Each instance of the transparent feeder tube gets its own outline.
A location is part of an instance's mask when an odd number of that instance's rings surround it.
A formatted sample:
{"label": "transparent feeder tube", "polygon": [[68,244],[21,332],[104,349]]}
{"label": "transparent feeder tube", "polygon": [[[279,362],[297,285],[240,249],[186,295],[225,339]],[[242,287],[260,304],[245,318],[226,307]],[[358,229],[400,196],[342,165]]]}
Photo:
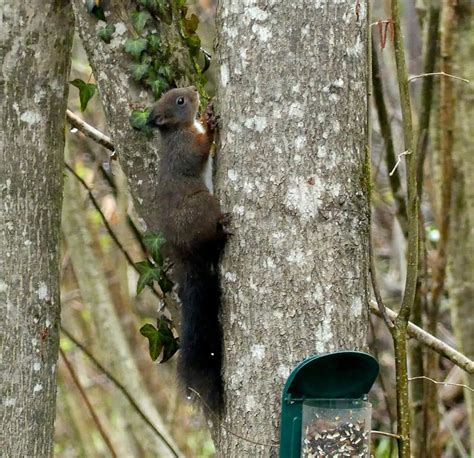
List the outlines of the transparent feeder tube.
{"label": "transparent feeder tube", "polygon": [[359,399],[315,399],[303,402],[303,413],[301,447],[301,457],[307,458],[334,457],[342,458],[349,457],[370,457],[371,406],[368,401]]}

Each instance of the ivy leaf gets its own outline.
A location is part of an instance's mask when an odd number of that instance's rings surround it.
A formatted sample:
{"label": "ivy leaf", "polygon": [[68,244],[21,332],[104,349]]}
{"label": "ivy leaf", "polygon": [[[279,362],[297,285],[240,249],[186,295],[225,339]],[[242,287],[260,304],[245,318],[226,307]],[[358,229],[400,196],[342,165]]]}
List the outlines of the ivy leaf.
{"label": "ivy leaf", "polygon": [[132,111],[130,118],[130,122],[133,128],[140,130],[144,129],[147,125],[148,117],[150,113],[150,109],[147,109],[143,110],[136,110]]}
{"label": "ivy leaf", "polygon": [[88,103],[95,93],[97,86],[91,83],[86,83],[80,79],[76,79],[70,82],[70,84],[78,88],[79,90],[80,103],[81,107],[81,112],[85,111]]}
{"label": "ivy leaf", "polygon": [[184,28],[187,34],[192,35],[197,30],[199,23],[199,19],[197,15],[196,14],[192,14],[189,18],[184,18],[183,21]]}
{"label": "ivy leaf", "polygon": [[156,328],[150,324],[146,324],[140,328],[140,333],[149,340],[149,353],[153,361],[156,361],[162,351],[163,353],[160,363],[166,362],[168,360],[174,355],[179,348],[179,339],[174,337],[171,327],[172,323],[170,320],[163,316],[158,319]]}
{"label": "ivy leaf", "polygon": [[153,137],[152,129],[148,124],[148,119],[150,112],[149,108],[144,110],[136,110],[132,111],[129,119],[130,123],[134,129],[142,131],[149,138]]}
{"label": "ivy leaf", "polygon": [[156,99],[160,98],[162,94],[169,86],[167,82],[163,79],[162,78],[158,78],[154,80],[149,82],[150,87]]}
{"label": "ivy leaf", "polygon": [[147,74],[150,67],[147,63],[143,63],[141,64],[133,64],[131,68],[133,77],[136,81],[139,81],[143,79],[146,75]]}
{"label": "ivy leaf", "polygon": [[173,79],[174,75],[171,66],[167,65],[164,65],[159,68],[159,73],[169,82],[171,82]]}
{"label": "ivy leaf", "polygon": [[152,53],[157,53],[161,50],[162,44],[160,39],[158,35],[156,34],[150,34],[147,36],[148,46],[149,48]]}
{"label": "ivy leaf", "polygon": [[154,232],[148,232],[144,235],[143,240],[144,244],[147,250],[153,259],[159,266],[163,266],[163,258],[161,250],[165,242],[165,240],[162,234]]}
{"label": "ivy leaf", "polygon": [[144,38],[138,38],[136,39],[128,39],[125,43],[125,52],[131,54],[134,58],[138,59],[143,51],[147,48],[147,40]]}
{"label": "ivy leaf", "polygon": [[114,25],[112,24],[108,24],[108,25],[100,27],[99,26],[98,33],[99,37],[106,43],[110,43],[112,36],[116,29]]}
{"label": "ivy leaf", "polygon": [[133,12],[131,16],[133,25],[138,34],[141,34],[145,27],[147,23],[151,18],[151,14],[146,10],[142,10],[144,11],[137,11]]}
{"label": "ivy leaf", "polygon": [[136,263],[134,263],[139,273],[139,278],[137,284],[137,295],[139,295],[146,286],[152,286],[154,281],[159,281],[162,273],[161,268],[157,267],[153,265],[147,260]]}

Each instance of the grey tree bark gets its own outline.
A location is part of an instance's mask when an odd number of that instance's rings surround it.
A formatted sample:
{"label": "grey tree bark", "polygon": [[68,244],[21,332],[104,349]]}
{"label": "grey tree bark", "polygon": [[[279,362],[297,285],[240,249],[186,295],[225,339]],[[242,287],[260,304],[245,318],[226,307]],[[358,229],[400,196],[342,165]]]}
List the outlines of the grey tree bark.
{"label": "grey tree bark", "polygon": [[226,411],[222,424],[216,426],[219,457],[275,456],[279,448],[253,444],[228,432],[266,444],[278,442],[281,391],[288,375],[298,362],[312,354],[344,349],[361,349],[365,346],[367,327],[367,254],[369,229],[367,187],[370,182],[366,158],[367,136],[367,4],[350,0],[285,2],[236,0],[221,3],[217,15],[219,78],[218,109],[221,121],[216,186],[224,210],[233,213],[233,234],[227,246],[221,268],[224,297],[222,322],[224,328]]}
{"label": "grey tree bark", "polygon": [[2,89],[2,111],[0,115],[0,189],[1,195],[0,218],[0,313],[2,317],[0,348],[2,355],[1,394],[2,406],[0,420],[2,455],[10,457],[44,457],[52,455],[56,386],[56,373],[60,308],[59,299],[59,241],[62,192],[63,156],[67,82],[73,26],[72,12],[66,0],[54,0],[19,2],[8,0],[2,3],[0,62],[3,68],[0,78]]}
{"label": "grey tree bark", "polygon": [[[96,18],[88,13],[82,0],[74,0],[73,4],[77,27],[98,85],[102,104],[106,115],[109,132],[114,144],[122,168],[127,176],[130,189],[138,213],[148,228],[154,228],[157,211],[156,195],[159,160],[158,153],[159,141],[147,139],[143,133],[132,129],[129,120],[133,105],[149,106],[153,101],[152,96],[134,81],[130,74],[131,59],[124,51],[124,45],[127,39],[134,37],[133,28],[131,19],[132,5],[118,0],[112,0],[107,3],[107,18],[108,24],[114,25],[116,30],[109,45],[98,38],[97,29],[101,24]],[[169,48],[172,60],[170,64],[177,73],[182,75],[178,83],[182,85],[189,85],[191,81],[190,76],[195,73],[189,55],[189,50],[184,45],[175,24],[168,26],[162,23],[159,31],[161,39]]]}

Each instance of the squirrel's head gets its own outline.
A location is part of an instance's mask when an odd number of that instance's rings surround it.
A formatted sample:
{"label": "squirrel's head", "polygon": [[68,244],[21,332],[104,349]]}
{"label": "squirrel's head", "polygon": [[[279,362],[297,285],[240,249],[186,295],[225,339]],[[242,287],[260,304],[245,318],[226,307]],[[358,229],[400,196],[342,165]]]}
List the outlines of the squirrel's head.
{"label": "squirrel's head", "polygon": [[157,128],[170,128],[189,125],[193,124],[197,114],[199,105],[199,94],[197,90],[193,85],[189,87],[172,89],[163,94],[159,100],[154,105],[148,118],[148,125]]}

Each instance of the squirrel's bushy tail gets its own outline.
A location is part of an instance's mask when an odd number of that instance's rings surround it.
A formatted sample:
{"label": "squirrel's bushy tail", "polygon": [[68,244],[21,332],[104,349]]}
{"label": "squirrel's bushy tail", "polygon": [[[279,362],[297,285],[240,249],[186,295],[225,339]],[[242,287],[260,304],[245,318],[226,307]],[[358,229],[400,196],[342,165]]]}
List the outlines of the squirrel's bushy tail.
{"label": "squirrel's bushy tail", "polygon": [[178,292],[182,305],[182,311],[180,337],[180,354],[178,364],[178,372],[187,394],[193,398],[197,397],[189,388],[197,391],[202,399],[213,412],[218,412],[222,406],[222,384],[221,371],[222,349],[222,335],[219,320],[220,291],[217,273],[213,261],[193,256],[192,259],[181,259],[177,266],[178,282]]}

